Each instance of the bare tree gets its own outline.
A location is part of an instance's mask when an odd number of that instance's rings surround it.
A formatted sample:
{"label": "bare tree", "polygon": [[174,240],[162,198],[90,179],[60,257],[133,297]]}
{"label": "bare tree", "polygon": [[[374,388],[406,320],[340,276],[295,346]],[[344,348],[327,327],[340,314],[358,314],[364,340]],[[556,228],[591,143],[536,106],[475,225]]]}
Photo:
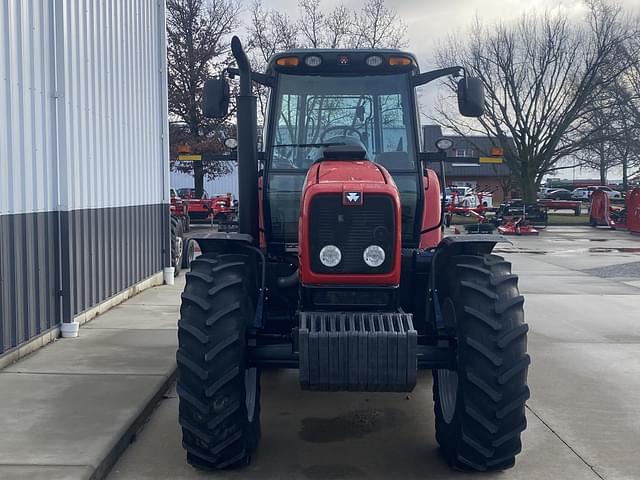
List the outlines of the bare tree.
{"label": "bare tree", "polygon": [[588,124],[600,107],[607,86],[626,71],[630,62],[621,53],[633,30],[620,8],[598,0],[588,2],[588,14],[584,22],[572,22],[562,14],[525,15],[518,22],[488,26],[477,20],[464,40],[454,38],[438,52],[438,62],[443,65],[462,64],[470,74],[482,78],[486,93],[486,114],[476,123],[467,122],[454,115],[449,107],[438,108],[438,121],[462,135],[472,132],[488,135],[505,150],[505,160],[516,178],[525,200],[533,201],[544,174],[563,168],[558,165],[559,160],[583,150],[603,138],[602,124]]}
{"label": "bare tree", "polygon": [[339,48],[346,47],[351,24],[351,19],[348,9],[343,4],[339,4],[332,11],[325,15],[325,21],[326,33],[325,37],[326,43],[323,47],[330,48]]}
{"label": "bare tree", "polygon": [[[174,158],[178,144],[185,143],[192,146],[194,151],[204,152],[219,151],[221,147],[221,137],[219,133],[225,130],[224,121],[213,121],[204,117],[200,108],[201,94],[204,81],[221,72],[222,68],[229,63],[229,34],[236,30],[239,24],[240,5],[232,0],[167,0],[168,93],[169,113],[173,121],[170,131],[171,150]],[[172,169],[194,174],[197,196],[202,194],[204,177],[213,178],[229,171],[229,166],[222,163],[210,163],[194,162],[189,164],[172,162]]]}
{"label": "bare tree", "polygon": [[302,44],[311,48],[320,48],[326,44],[325,36],[326,34],[326,20],[324,12],[321,11],[320,0],[300,0],[299,4],[299,8],[304,14],[300,16],[300,31],[302,38]]}
{"label": "bare tree", "polygon": [[[614,86],[619,99],[619,115],[617,121],[621,131],[621,140],[615,145],[621,163],[624,189],[628,190],[630,178],[640,182],[640,29],[630,38],[625,53],[630,63],[630,67]],[[634,20],[637,25],[640,21],[640,15]]]}
{"label": "bare tree", "polygon": [[406,26],[398,16],[396,11],[387,7],[384,0],[368,0],[365,4],[360,12],[356,12],[351,26],[350,43],[353,48],[397,48],[405,46],[406,32]]}
{"label": "bare tree", "polygon": [[[249,43],[252,66],[257,70],[263,70],[271,56],[278,52],[294,48],[398,48],[406,44],[406,27],[393,9],[387,7],[384,0],[368,0],[360,11],[354,11],[341,4],[329,11],[322,10],[321,0],[299,0],[297,18],[292,18],[286,13],[273,9],[265,9],[260,0],[255,0],[250,9]],[[257,86],[260,109],[263,117],[266,109],[266,88]]]}

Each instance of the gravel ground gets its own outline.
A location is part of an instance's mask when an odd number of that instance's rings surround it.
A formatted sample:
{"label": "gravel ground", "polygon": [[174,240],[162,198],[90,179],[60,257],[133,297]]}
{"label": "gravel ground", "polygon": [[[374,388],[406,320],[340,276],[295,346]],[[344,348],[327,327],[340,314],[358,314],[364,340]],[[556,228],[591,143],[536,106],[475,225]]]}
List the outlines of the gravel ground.
{"label": "gravel ground", "polygon": [[640,278],[640,261],[634,262],[613,265],[585,270],[584,271],[585,273],[604,278]]}

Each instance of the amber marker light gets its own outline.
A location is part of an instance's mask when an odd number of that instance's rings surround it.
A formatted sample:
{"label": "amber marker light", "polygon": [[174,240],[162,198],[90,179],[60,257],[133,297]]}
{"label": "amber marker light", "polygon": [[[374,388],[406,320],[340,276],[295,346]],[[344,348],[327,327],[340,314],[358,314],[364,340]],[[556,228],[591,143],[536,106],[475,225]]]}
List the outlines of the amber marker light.
{"label": "amber marker light", "polygon": [[277,58],[276,63],[278,66],[291,67],[296,67],[299,65],[300,61],[298,57],[281,57],[283,58]]}
{"label": "amber marker light", "polygon": [[393,56],[388,59],[389,65],[394,66],[405,66],[412,65],[413,63],[412,59],[408,57],[400,56]]}

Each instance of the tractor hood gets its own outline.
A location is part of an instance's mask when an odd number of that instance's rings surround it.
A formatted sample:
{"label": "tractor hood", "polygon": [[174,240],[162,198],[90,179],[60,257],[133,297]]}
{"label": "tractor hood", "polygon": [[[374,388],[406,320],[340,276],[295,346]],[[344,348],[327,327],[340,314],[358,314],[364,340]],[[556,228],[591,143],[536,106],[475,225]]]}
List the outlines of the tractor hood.
{"label": "tractor hood", "polygon": [[336,161],[322,161],[317,164],[317,170],[315,178],[317,184],[330,183],[348,183],[387,184],[389,181],[388,174],[382,171],[381,167],[374,163],[366,160],[360,160],[356,161],[350,160],[345,161],[335,160]]}
{"label": "tractor hood", "polygon": [[[391,176],[383,166],[367,160],[340,159],[336,160],[323,160],[315,162],[308,171],[301,198],[298,236],[299,244],[300,280],[303,285],[347,285],[396,287],[400,281],[401,217],[399,192]],[[342,250],[345,257],[335,269],[319,264],[319,250],[326,245],[333,245]],[[387,253],[385,263],[378,268],[369,267],[362,258],[364,250],[375,243]]]}

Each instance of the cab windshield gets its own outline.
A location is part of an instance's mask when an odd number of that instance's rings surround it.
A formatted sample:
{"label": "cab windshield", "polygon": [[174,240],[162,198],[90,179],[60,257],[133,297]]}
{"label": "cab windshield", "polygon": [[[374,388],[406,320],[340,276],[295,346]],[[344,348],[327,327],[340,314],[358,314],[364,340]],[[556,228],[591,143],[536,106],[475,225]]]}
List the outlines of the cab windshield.
{"label": "cab windshield", "polygon": [[367,150],[369,159],[381,164],[389,170],[415,170],[416,159],[412,104],[409,97],[410,88],[407,75],[386,75],[357,77],[301,76],[281,74],[278,80],[277,96],[274,103],[275,115],[269,159],[271,169],[306,170],[317,157],[321,149],[325,145],[361,142]]}

